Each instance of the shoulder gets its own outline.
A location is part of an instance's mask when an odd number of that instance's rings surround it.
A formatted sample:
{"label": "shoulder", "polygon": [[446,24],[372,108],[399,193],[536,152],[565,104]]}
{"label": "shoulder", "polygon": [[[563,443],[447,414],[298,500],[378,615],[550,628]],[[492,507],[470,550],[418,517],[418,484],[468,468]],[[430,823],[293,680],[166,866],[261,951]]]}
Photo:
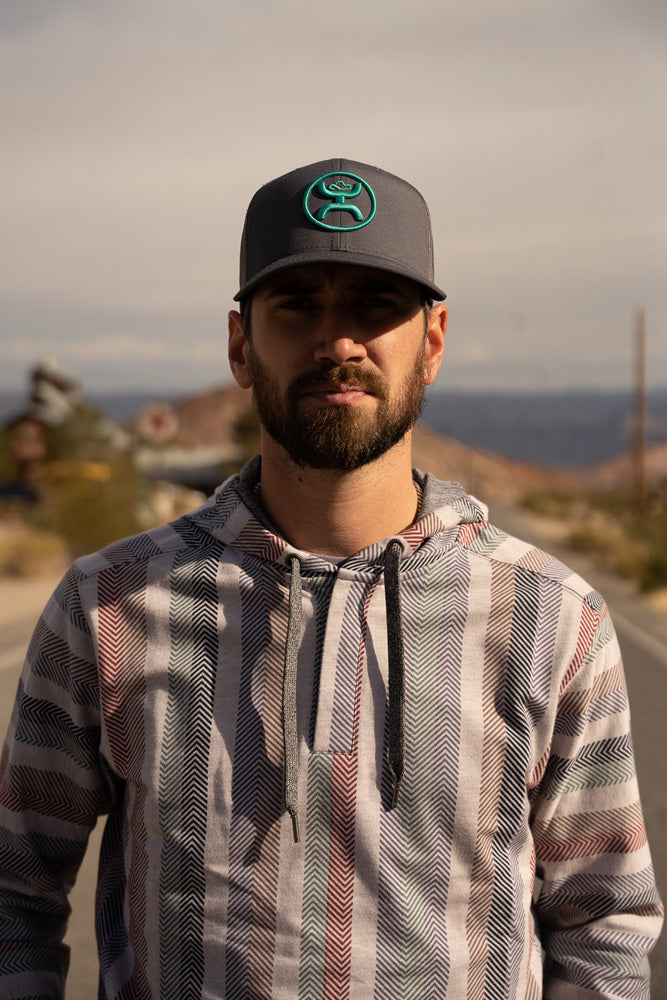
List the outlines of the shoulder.
{"label": "shoulder", "polygon": [[181,553],[194,553],[214,546],[220,548],[225,546],[211,531],[211,526],[222,521],[219,499],[220,495],[216,494],[204,503],[201,507],[170,522],[148,529],[143,532],[117,540],[100,550],[77,559],[74,565],[74,572],[80,583],[111,571],[128,572],[161,560],[171,562]]}
{"label": "shoulder", "polygon": [[461,525],[458,540],[473,559],[483,560],[499,571],[504,570],[512,575],[514,585],[520,588],[538,585],[545,590],[570,595],[577,602],[583,602],[595,613],[602,616],[606,609],[604,599],[586,580],[570,567],[548,552],[501,529],[486,521]]}

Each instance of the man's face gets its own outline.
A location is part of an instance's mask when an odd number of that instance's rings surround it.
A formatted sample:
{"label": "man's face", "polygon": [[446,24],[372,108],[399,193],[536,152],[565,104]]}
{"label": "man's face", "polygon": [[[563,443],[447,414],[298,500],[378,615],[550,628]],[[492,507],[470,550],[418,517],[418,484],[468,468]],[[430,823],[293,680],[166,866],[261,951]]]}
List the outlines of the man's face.
{"label": "man's face", "polygon": [[289,270],[263,283],[253,296],[250,334],[243,347],[247,385],[252,385],[255,404],[264,431],[300,466],[349,472],[377,459],[403,438],[421,413],[425,383],[432,381],[429,336],[417,285],[411,281],[366,268],[347,265],[310,265]]}

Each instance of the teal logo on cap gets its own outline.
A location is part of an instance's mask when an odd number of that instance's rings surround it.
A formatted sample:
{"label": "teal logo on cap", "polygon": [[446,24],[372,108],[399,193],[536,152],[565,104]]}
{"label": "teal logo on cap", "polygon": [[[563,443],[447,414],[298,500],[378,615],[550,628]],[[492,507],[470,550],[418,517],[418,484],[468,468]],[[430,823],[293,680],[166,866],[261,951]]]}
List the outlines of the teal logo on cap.
{"label": "teal logo on cap", "polygon": [[[348,231],[360,229],[369,224],[376,214],[376,197],[370,185],[362,178],[348,172],[331,172],[321,176],[311,183],[304,194],[303,205],[304,213],[314,224],[323,229],[335,231]],[[348,213],[348,224],[334,225],[326,221],[330,212]],[[326,202],[317,208],[317,200]],[[366,196],[362,198],[361,205],[358,201],[365,191]]]}

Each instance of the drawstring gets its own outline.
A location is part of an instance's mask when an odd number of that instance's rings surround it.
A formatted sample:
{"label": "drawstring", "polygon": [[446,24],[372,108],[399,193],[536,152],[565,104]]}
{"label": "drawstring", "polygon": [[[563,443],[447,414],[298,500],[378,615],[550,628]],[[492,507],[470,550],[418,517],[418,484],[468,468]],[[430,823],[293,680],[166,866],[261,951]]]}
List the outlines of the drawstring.
{"label": "drawstring", "polygon": [[298,756],[296,700],[297,664],[301,625],[301,597],[302,591],[299,559],[295,556],[290,556],[291,578],[289,596],[288,626],[285,653],[282,700],[283,741],[284,751],[284,799],[286,808],[292,819],[294,842],[299,843],[298,806]]}
{"label": "drawstring", "polygon": [[399,584],[399,567],[402,545],[396,538],[388,543],[385,559],[385,590],[389,675],[388,679],[389,695],[389,768],[393,778],[392,809],[397,805],[399,791],[404,769],[404,653]]}

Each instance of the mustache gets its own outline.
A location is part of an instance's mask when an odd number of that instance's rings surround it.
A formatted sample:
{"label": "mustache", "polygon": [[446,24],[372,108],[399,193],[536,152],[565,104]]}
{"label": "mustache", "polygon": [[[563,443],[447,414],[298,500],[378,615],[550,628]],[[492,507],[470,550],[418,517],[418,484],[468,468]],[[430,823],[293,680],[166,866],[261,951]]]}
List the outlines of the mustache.
{"label": "mustache", "polygon": [[364,370],[355,365],[341,365],[301,373],[289,382],[287,393],[289,399],[295,400],[304,392],[321,386],[339,383],[344,383],[355,386],[370,393],[380,399],[386,399],[388,395],[386,381],[380,373],[371,369]]}

